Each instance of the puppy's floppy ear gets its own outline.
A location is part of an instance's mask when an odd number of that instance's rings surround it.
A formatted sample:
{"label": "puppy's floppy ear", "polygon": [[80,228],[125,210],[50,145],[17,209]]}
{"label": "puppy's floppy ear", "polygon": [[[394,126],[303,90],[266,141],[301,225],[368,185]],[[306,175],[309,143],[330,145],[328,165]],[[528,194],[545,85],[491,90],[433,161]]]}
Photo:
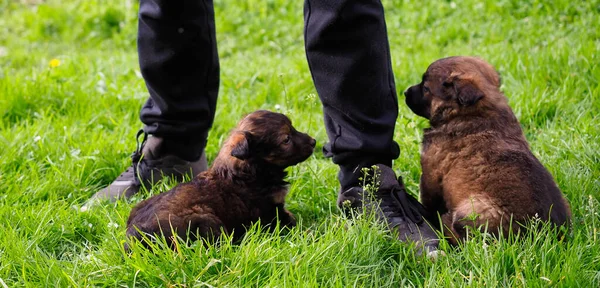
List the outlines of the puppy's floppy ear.
{"label": "puppy's floppy ear", "polygon": [[460,105],[465,106],[469,106],[473,105],[482,98],[484,97],[484,96],[483,92],[476,87],[471,83],[469,83],[458,89],[460,90],[459,91],[457,98]]}
{"label": "puppy's floppy ear", "polygon": [[469,106],[473,105],[482,98],[484,97],[484,93],[477,86],[472,80],[471,76],[460,73],[453,72],[448,78],[444,81],[443,86],[449,89],[450,93],[458,102],[462,106]]}
{"label": "puppy's floppy ear", "polygon": [[232,136],[233,140],[232,146],[231,155],[241,160],[245,160],[250,158],[251,154],[250,143],[252,135],[248,132],[238,132]]}

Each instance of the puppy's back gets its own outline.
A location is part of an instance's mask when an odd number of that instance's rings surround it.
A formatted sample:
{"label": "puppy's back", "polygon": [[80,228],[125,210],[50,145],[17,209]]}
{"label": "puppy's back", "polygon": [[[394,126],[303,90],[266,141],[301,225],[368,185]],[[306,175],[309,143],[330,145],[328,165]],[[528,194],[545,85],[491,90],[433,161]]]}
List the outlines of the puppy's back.
{"label": "puppy's back", "polygon": [[152,197],[141,202],[133,208],[127,222],[127,238],[144,239],[142,233],[151,239],[158,235],[164,235],[168,243],[172,246],[175,234],[184,239],[196,240],[200,237],[211,239],[219,234],[223,224],[215,211],[225,211],[221,190],[198,177],[191,182],[180,184],[169,191]]}
{"label": "puppy's back", "polygon": [[479,161],[465,161],[454,168],[460,171],[450,178],[446,186],[447,197],[452,204],[452,215],[445,217],[444,224],[452,229],[454,234],[464,239],[466,226],[478,226],[487,225],[489,231],[495,234],[500,228],[505,234],[520,230],[520,226],[516,222],[524,224],[533,217],[538,217],[542,220],[549,221],[556,226],[568,224],[570,217],[570,210],[566,201],[550,173],[531,152],[528,147],[524,146],[519,149],[510,149],[503,145],[498,145],[502,140],[488,138],[490,141],[481,140],[471,146],[476,148],[482,156]]}

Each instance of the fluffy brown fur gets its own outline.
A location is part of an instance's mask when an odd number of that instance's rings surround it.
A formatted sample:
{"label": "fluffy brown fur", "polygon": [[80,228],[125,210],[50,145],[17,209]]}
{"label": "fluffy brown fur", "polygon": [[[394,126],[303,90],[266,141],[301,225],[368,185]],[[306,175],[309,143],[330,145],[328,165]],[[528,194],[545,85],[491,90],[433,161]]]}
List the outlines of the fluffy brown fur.
{"label": "fluffy brown fur", "polygon": [[419,84],[412,86],[405,92],[407,104],[414,113],[428,119],[431,127],[425,130],[422,146],[421,159],[422,173],[420,186],[422,203],[430,211],[439,213],[450,242],[456,244],[459,239],[464,239],[469,227],[481,229],[487,225],[488,232],[495,234],[502,231],[505,236],[522,228],[518,223],[523,223],[535,216],[559,226],[570,222],[570,209],[551,175],[531,152],[520,125],[508,104],[507,99],[500,90],[500,77],[493,67],[481,59],[470,57],[451,57],[438,60],[430,65]]}
{"label": "fluffy brown fur", "polygon": [[304,161],[312,154],[316,141],[306,134],[296,130],[285,115],[266,111],[256,111],[243,118],[232,132],[224,144],[213,164],[208,170],[199,174],[191,182],[180,184],[169,191],[150,198],[140,203],[132,210],[127,223],[127,237],[141,240],[144,233],[150,240],[162,233],[174,249],[174,231],[177,236],[194,241],[201,238],[212,242],[223,233],[232,234],[235,241],[243,235],[247,226],[259,220],[264,224],[273,224],[278,220],[282,226],[295,226],[295,217],[283,207],[288,183],[284,181],[285,168]]}

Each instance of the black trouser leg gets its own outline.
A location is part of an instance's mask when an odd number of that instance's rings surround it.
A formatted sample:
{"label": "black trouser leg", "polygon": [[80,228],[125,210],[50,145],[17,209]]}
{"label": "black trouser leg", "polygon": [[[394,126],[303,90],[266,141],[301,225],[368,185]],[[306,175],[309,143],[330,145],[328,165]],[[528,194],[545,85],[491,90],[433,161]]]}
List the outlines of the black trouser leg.
{"label": "black trouser leg", "polygon": [[394,127],[398,112],[398,107],[389,51],[389,47],[382,3],[378,0],[359,1],[345,0],[306,0],[305,5],[305,41],[307,58],[315,86],[323,105],[324,118],[329,141],[324,147],[324,153],[340,166],[339,180],[343,190],[357,185],[361,172],[360,168],[378,163],[388,165],[399,156],[399,147],[393,140]]}
{"label": "black trouser leg", "polygon": [[165,139],[166,150],[187,160],[194,160],[200,157],[200,153],[205,146],[208,133],[214,119],[219,83],[219,66],[215,32],[214,10],[212,0],[141,0],[139,11],[138,48],[140,68],[150,94],[150,97],[141,110],[140,119],[145,125],[144,130],[148,133]]}

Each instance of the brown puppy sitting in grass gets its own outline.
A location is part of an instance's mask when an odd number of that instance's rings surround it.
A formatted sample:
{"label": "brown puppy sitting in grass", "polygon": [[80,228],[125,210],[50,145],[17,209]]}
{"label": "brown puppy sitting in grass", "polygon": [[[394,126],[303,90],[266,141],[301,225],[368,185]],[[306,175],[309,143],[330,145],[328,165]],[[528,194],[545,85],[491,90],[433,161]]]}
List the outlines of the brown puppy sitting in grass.
{"label": "brown puppy sitting in grass", "polygon": [[[149,240],[162,234],[173,249],[175,235],[193,241],[201,238],[212,242],[223,233],[233,234],[234,242],[243,235],[246,227],[259,220],[264,224],[275,224],[276,220],[283,226],[293,227],[296,223],[293,214],[284,208],[284,202],[287,191],[286,173],[284,169],[307,159],[313,152],[316,141],[308,135],[297,131],[285,115],[266,111],[257,111],[248,115],[240,121],[224,144],[213,164],[208,170],[199,174],[189,182],[178,185],[170,191],[154,196],[140,203],[133,209],[127,222],[127,238],[143,239],[144,234]],[[149,245],[143,240],[144,246]]]}
{"label": "brown puppy sitting in grass", "polygon": [[[439,60],[430,65],[420,83],[405,90],[406,102],[413,112],[428,119],[431,127],[425,130],[422,146],[421,158],[422,174],[420,183],[422,204],[430,211],[438,212],[450,242],[456,244],[458,240],[465,238],[468,228],[485,229],[496,236],[502,230],[504,237],[510,232],[516,232],[530,219],[537,217],[559,226],[570,223],[570,209],[551,175],[531,152],[520,125],[508,104],[507,99],[500,90],[500,77],[492,66],[481,59],[470,57],[451,57]],[[431,219],[431,223],[438,223],[438,219]]]}

